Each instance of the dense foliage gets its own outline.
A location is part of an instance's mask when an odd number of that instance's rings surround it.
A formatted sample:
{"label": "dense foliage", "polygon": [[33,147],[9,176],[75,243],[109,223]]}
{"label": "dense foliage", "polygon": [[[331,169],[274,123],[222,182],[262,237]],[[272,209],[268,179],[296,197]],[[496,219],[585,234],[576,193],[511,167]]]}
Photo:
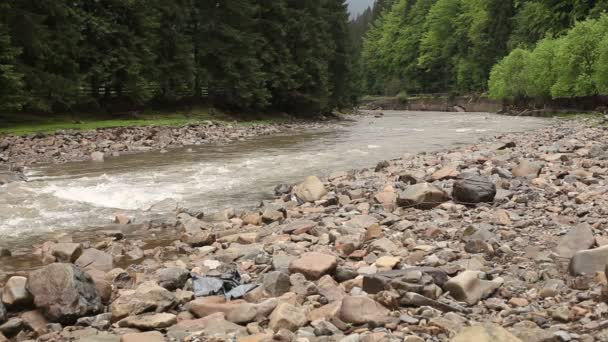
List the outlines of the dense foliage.
{"label": "dense foliage", "polygon": [[56,0],[50,1],[28,0],[7,0],[0,3],[0,105],[3,110],[23,109],[52,112],[81,108],[92,108],[121,105],[125,107],[206,99],[214,104],[237,109],[323,111],[352,104],[354,100],[351,80],[352,58],[347,8],[343,0],[240,0],[204,1],[182,0]]}
{"label": "dense foliage", "polygon": [[[530,96],[541,98],[585,95],[592,93],[591,89],[600,87],[602,66],[589,65],[589,56],[576,55],[576,50],[594,51],[593,59],[608,59],[608,43],[603,43],[602,31],[578,23],[588,19],[592,26],[601,26],[599,18],[608,7],[608,0],[581,1],[563,0],[392,0],[380,16],[369,24],[362,43],[360,65],[363,89],[366,93],[393,95],[405,91],[409,93],[468,92],[486,92],[490,83],[495,98]],[[566,65],[580,69],[565,72]],[[525,58],[530,63],[524,63],[518,58]],[[519,86],[525,83],[527,88],[523,90]],[[490,72],[494,76],[489,83]],[[580,85],[571,85],[575,81]]]}
{"label": "dense foliage", "polygon": [[530,50],[516,49],[495,66],[491,73],[489,85],[491,97],[498,99],[539,99],[583,97],[602,95],[608,95],[608,15],[603,15],[598,19],[588,19],[578,23],[564,35],[557,38],[547,38],[538,43],[534,49]]}

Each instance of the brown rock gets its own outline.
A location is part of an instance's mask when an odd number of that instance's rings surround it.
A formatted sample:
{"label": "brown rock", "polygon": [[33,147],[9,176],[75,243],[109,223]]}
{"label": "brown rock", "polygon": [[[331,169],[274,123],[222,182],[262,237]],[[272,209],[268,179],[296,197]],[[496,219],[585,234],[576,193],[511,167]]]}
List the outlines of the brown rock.
{"label": "brown rock", "polygon": [[502,285],[503,281],[502,279],[498,278],[491,281],[481,279],[480,276],[483,272],[475,271],[465,271],[450,280],[445,284],[445,289],[457,300],[465,302],[470,305],[475,305],[482,299],[486,298]]}
{"label": "brown rock", "polygon": [[121,337],[121,342],[165,342],[164,336],[160,332],[152,331],[151,332],[139,333],[132,333],[126,334]]}
{"label": "brown rock", "polygon": [[160,287],[157,283],[151,281],[140,284],[136,290],[124,290],[119,292],[119,296],[110,306],[110,310],[112,317],[112,321],[114,322],[131,315],[137,315],[149,312],[164,312],[173,307],[176,303],[176,298],[174,294],[164,288]]}
{"label": "brown rock", "polygon": [[308,280],[316,280],[324,275],[333,271],[337,265],[337,258],[331,255],[314,252],[310,252],[302,255],[297,259],[291,262],[289,269],[291,273],[302,273]]}
{"label": "brown rock", "polygon": [[56,243],[51,249],[51,254],[55,257],[58,262],[64,262],[73,263],[79,258],[82,253],[82,248],[80,244],[76,243]]}
{"label": "brown rock", "polygon": [[315,176],[308,176],[304,181],[304,182],[294,187],[294,191],[297,197],[307,202],[313,202],[319,200],[327,194],[327,190],[321,181]]}
{"label": "brown rock", "polygon": [[281,329],[286,329],[291,331],[295,331],[308,323],[306,316],[302,310],[290,304],[286,303],[280,303],[272,313],[270,317],[269,328],[275,331],[279,331]]}
{"label": "brown rock", "polygon": [[419,183],[407,187],[406,190],[400,193],[397,200],[397,204],[402,207],[416,207],[420,209],[431,209],[449,200],[449,198],[443,190],[429,183]]}
{"label": "brown rock", "polygon": [[500,326],[493,324],[486,324],[484,325],[474,326],[463,329],[459,334],[450,340],[450,342],[523,342]]}
{"label": "brown rock", "polygon": [[135,328],[137,329],[146,331],[147,330],[164,329],[177,324],[177,318],[174,314],[166,313],[158,313],[154,314],[147,314],[135,316],[131,316],[124,319],[118,322],[119,327]]}
{"label": "brown rock", "polygon": [[512,171],[513,176],[518,177],[531,177],[533,178],[538,177],[542,169],[542,167],[527,160],[522,160]]}
{"label": "brown rock", "polygon": [[27,283],[27,278],[18,276],[13,276],[8,280],[3,289],[2,294],[2,302],[10,307],[27,307],[33,304],[33,297],[29,292],[26,287]]}
{"label": "brown rock", "polygon": [[382,324],[387,322],[391,319],[389,317],[390,311],[372,299],[366,296],[348,296],[343,299],[342,304],[339,311],[340,319],[346,323],[359,324],[373,323],[374,324]]}
{"label": "brown rock", "polygon": [[35,332],[39,336],[45,334],[47,331],[47,327],[48,321],[39,310],[29,311],[21,314],[21,319],[23,320],[23,324],[31,330]]}
{"label": "brown rock", "polygon": [[226,301],[225,297],[221,296],[210,296],[196,299],[187,304],[187,309],[191,312],[196,316],[201,318],[218,312],[226,314],[235,309],[240,305],[247,303],[243,300]]}
{"label": "brown rock", "polygon": [[106,272],[108,272],[114,268],[113,263],[113,257],[109,254],[96,249],[90,248],[83,251],[82,254],[74,263],[78,266],[85,270],[91,268]]}
{"label": "brown rock", "polygon": [[460,173],[454,165],[448,165],[437,171],[431,176],[432,181],[436,181],[448,179],[453,179],[459,176],[461,174]]}

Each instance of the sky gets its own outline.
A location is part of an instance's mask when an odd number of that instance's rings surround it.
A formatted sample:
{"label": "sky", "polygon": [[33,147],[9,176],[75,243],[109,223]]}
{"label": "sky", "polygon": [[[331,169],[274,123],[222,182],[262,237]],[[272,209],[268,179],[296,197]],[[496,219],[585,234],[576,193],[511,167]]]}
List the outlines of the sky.
{"label": "sky", "polygon": [[364,10],[373,5],[374,1],[375,0],[348,0],[349,6],[349,10],[351,14],[351,17],[354,17],[359,14],[363,12]]}

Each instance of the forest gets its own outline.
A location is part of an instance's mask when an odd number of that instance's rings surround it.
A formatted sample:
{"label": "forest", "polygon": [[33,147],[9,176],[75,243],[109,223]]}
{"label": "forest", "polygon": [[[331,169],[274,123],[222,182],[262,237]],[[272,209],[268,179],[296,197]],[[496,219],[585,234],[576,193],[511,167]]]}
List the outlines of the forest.
{"label": "forest", "polygon": [[0,3],[0,111],[32,111],[50,113],[66,111],[165,105],[182,102],[205,101],[217,106],[239,110],[305,111],[318,112],[351,105],[355,99],[352,78],[353,55],[350,44],[347,7],[343,0],[225,0],[219,1],[165,0],[5,0]]}
{"label": "forest", "polygon": [[601,95],[608,94],[608,18],[604,13],[608,8],[608,1],[604,0],[382,0],[351,23],[354,45],[359,57],[358,66],[361,87],[364,93],[385,95],[433,93],[488,93],[493,98],[502,100],[519,98],[546,99]]}

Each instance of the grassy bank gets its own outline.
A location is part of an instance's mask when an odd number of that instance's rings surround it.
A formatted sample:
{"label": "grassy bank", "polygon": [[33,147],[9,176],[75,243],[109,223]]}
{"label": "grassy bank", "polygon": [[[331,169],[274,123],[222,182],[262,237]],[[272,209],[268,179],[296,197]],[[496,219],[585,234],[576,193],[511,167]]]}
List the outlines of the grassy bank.
{"label": "grassy bank", "polygon": [[288,121],[289,119],[284,116],[269,114],[248,115],[247,119],[206,108],[200,108],[195,110],[166,112],[158,111],[147,111],[135,114],[114,115],[85,113],[81,114],[72,114],[52,115],[20,113],[0,114],[0,135],[24,135],[40,133],[52,133],[62,130],[88,130],[106,128],[142,126],[180,126],[188,124],[194,124],[209,120],[229,122],[235,122],[240,125],[268,124]]}

